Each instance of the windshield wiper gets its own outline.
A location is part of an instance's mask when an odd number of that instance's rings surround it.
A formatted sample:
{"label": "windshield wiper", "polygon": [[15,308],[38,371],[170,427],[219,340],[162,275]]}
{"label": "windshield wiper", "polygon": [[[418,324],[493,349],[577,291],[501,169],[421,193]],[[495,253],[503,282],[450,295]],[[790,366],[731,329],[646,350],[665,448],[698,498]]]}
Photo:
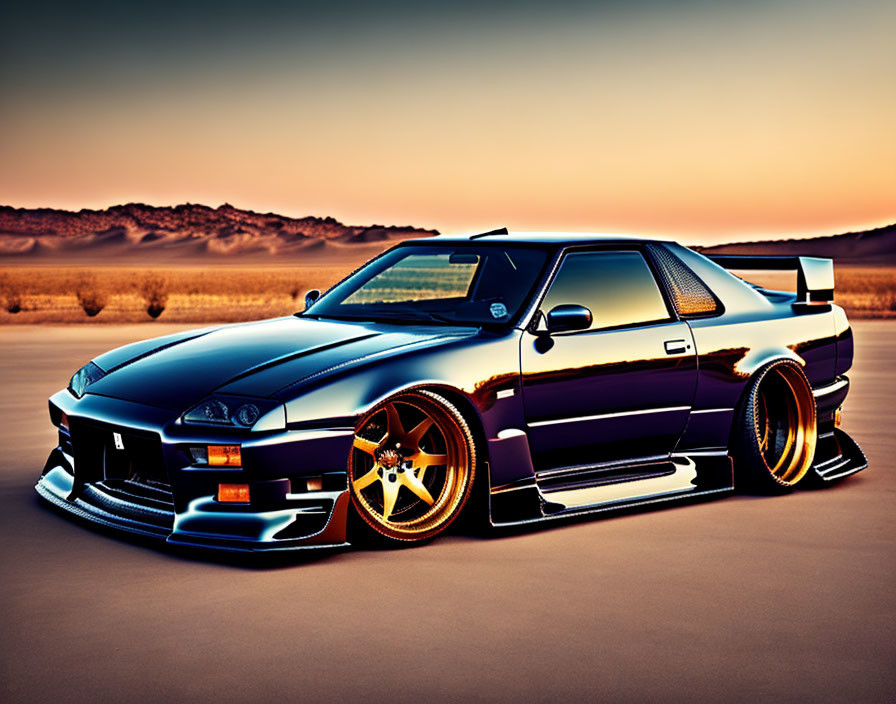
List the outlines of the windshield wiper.
{"label": "windshield wiper", "polygon": [[444,322],[461,325],[465,325],[471,324],[459,321],[455,318],[451,318],[443,314],[428,310],[421,310],[420,312],[425,314],[432,320]]}
{"label": "windshield wiper", "polygon": [[432,321],[448,323],[454,325],[465,327],[480,327],[481,324],[473,321],[464,321],[456,319],[435,311],[407,306],[409,307],[390,308],[390,311],[394,311],[398,313],[409,313],[418,318],[425,318]]}
{"label": "windshield wiper", "polygon": [[404,307],[391,306],[387,308],[381,308],[369,307],[365,310],[342,313],[296,313],[297,316],[317,319],[324,318],[352,321],[403,321],[407,322],[430,321],[468,327],[481,327],[480,323],[469,321],[461,321],[437,312],[408,306]]}

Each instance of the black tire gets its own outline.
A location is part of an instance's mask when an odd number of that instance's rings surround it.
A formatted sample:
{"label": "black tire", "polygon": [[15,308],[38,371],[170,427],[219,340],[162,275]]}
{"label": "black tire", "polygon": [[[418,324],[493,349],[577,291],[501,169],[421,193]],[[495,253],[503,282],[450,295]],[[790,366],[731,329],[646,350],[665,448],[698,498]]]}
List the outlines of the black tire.
{"label": "black tire", "polygon": [[477,462],[476,444],[468,424],[456,407],[439,394],[424,389],[398,393],[364,415],[356,426],[355,439],[348,463],[348,481],[354,516],[353,535],[355,539],[373,536],[392,544],[423,542],[441,534],[457,519],[471,495]]}
{"label": "black tire", "polygon": [[742,402],[732,435],[732,448],[737,484],[746,489],[762,493],[784,493],[793,489],[810,473],[817,440],[816,406],[810,385],[800,365],[790,360],[778,360],[763,367],[753,377]]}

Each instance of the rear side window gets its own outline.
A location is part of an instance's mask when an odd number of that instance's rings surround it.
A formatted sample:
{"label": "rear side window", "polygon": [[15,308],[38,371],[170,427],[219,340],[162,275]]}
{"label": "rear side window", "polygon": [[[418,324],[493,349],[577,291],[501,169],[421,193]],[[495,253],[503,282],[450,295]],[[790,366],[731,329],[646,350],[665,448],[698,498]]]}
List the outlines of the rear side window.
{"label": "rear side window", "polygon": [[640,252],[634,251],[574,252],[565,256],[540,309],[546,314],[555,306],[563,304],[583,305],[592,311],[592,330],[664,320],[670,317],[665,302],[652,272]]}
{"label": "rear side window", "polygon": [[669,297],[673,302],[679,314],[684,317],[713,315],[721,312],[721,306],[717,299],[701,280],[678,258],[663,246],[650,244],[646,246],[660,268],[662,274],[663,284]]}

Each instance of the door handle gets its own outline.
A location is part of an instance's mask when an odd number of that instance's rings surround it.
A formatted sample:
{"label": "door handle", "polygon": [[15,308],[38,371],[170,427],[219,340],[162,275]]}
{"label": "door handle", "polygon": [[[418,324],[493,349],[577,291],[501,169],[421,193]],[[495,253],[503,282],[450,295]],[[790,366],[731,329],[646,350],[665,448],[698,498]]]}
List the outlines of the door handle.
{"label": "door handle", "polygon": [[678,339],[676,340],[669,340],[664,343],[666,353],[670,355],[675,354],[683,354],[692,347],[683,339]]}

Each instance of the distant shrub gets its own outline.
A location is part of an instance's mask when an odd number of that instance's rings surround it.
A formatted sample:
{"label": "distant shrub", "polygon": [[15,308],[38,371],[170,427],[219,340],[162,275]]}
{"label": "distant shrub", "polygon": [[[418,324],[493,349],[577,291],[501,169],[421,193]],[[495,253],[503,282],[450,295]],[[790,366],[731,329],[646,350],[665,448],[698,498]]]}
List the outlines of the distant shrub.
{"label": "distant shrub", "polygon": [[17,291],[9,289],[3,292],[4,307],[11,314],[19,313],[22,309],[22,295]]}
{"label": "distant shrub", "polygon": [[156,273],[148,273],[139,284],[139,292],[145,303],[147,314],[152,318],[158,318],[165,309],[169,294],[168,289],[168,282],[166,278]]}
{"label": "distant shrub", "polygon": [[91,274],[85,274],[79,278],[76,289],[76,294],[78,302],[88,317],[95,317],[104,309],[108,302],[108,292],[98,282],[96,277]]}
{"label": "distant shrub", "polygon": [[296,285],[290,290],[289,294],[292,300],[295,301],[297,300],[302,291],[300,286]]}
{"label": "distant shrub", "polygon": [[876,296],[875,296],[872,303],[873,309],[890,312],[896,312],[896,293],[889,292],[885,292]]}
{"label": "distant shrub", "polygon": [[22,294],[16,285],[10,282],[5,273],[0,278],[0,296],[2,296],[4,308],[11,314],[19,313],[22,309]]}

